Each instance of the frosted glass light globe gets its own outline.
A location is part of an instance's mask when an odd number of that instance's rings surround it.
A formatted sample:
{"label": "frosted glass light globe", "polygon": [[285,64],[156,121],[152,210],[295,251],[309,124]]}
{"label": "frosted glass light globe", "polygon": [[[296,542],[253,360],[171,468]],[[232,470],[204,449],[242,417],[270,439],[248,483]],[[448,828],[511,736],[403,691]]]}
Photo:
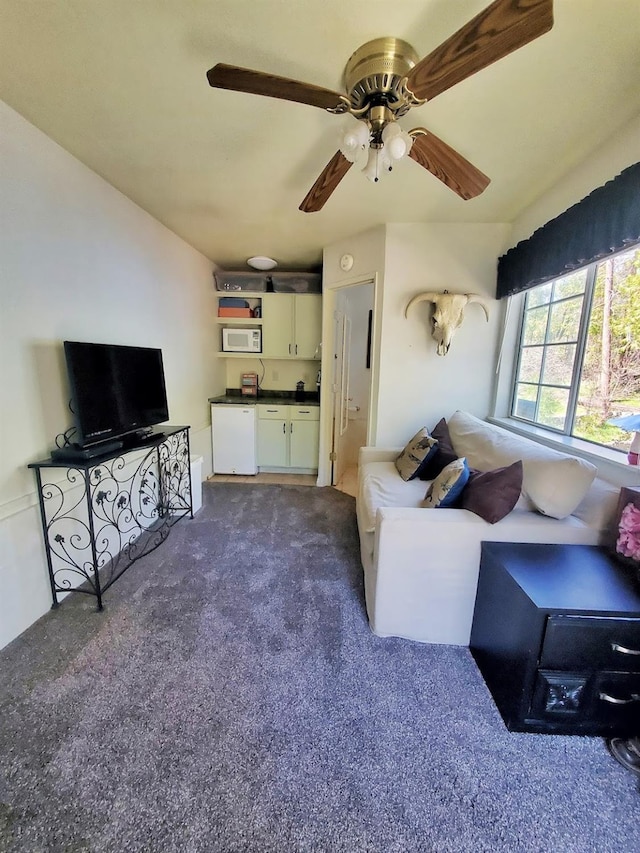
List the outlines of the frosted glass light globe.
{"label": "frosted glass light globe", "polygon": [[351,162],[355,162],[363,149],[367,146],[369,138],[369,131],[366,124],[353,120],[342,133],[340,144],[340,150],[344,157]]}
{"label": "frosted glass light globe", "polygon": [[382,131],[381,137],[383,142],[385,144],[391,141],[395,137],[399,135],[402,131],[399,125],[394,121],[386,124]]}
{"label": "frosted glass light globe", "polygon": [[394,136],[385,146],[391,159],[395,160],[399,160],[407,154],[407,145],[402,135],[400,134]]}

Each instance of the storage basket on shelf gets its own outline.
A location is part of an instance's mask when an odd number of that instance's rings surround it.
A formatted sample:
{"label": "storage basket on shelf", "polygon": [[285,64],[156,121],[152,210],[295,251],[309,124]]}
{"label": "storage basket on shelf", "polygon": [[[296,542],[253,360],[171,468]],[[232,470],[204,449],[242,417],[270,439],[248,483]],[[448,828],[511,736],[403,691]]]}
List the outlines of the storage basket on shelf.
{"label": "storage basket on shelf", "polygon": [[320,273],[302,272],[279,272],[281,273],[271,275],[271,279],[274,292],[291,293],[321,293],[322,277]]}
{"label": "storage basket on shelf", "polygon": [[261,274],[238,272],[229,272],[220,270],[213,273],[217,291],[221,291],[236,292],[240,291],[257,292],[264,292],[267,290],[268,278],[265,274]]}

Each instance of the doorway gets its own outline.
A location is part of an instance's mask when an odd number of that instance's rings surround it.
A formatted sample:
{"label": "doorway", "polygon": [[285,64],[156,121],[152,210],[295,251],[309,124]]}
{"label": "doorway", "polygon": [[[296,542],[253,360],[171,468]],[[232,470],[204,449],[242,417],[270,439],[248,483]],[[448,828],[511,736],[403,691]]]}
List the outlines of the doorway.
{"label": "doorway", "polygon": [[335,292],[335,303],[333,331],[333,373],[332,380],[333,400],[331,470],[331,484],[351,494],[355,494],[359,448],[368,443],[372,384],[374,285],[373,280],[343,287]]}

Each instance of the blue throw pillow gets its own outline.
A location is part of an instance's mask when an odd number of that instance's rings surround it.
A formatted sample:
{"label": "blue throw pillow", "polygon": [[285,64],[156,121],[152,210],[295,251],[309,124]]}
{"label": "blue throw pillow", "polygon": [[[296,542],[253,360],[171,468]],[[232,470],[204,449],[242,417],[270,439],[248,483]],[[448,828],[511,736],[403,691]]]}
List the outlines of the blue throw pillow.
{"label": "blue throw pillow", "polygon": [[430,485],[421,506],[428,508],[445,508],[454,506],[460,497],[469,479],[470,471],[465,457],[461,457],[447,465]]}

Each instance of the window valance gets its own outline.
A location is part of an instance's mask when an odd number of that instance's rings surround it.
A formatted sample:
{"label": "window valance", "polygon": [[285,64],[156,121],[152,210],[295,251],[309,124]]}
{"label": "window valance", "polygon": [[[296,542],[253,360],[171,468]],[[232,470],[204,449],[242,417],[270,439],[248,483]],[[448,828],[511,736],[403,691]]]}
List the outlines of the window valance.
{"label": "window valance", "polygon": [[526,290],[552,278],[556,278],[623,249],[640,241],[640,163],[636,163],[540,228],[528,239],[519,243],[498,260],[497,298],[502,298]]}

